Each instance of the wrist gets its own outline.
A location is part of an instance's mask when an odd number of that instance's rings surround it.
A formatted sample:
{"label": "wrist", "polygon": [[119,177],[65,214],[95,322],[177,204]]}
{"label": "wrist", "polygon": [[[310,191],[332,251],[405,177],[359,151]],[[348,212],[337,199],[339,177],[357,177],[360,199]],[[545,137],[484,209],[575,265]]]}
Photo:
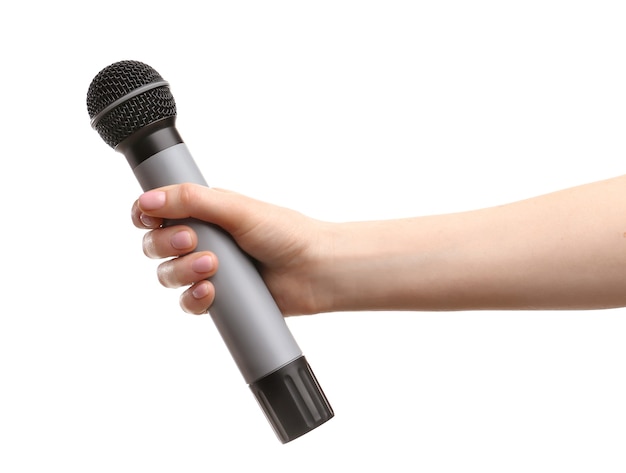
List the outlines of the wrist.
{"label": "wrist", "polygon": [[315,264],[310,266],[314,269],[309,275],[316,301],[318,312],[356,311],[363,310],[381,310],[390,308],[397,300],[394,292],[398,287],[392,282],[401,279],[406,258],[411,257],[406,252],[406,248],[400,249],[397,241],[391,241],[394,225],[389,222],[349,222],[326,224],[323,230],[322,244]]}

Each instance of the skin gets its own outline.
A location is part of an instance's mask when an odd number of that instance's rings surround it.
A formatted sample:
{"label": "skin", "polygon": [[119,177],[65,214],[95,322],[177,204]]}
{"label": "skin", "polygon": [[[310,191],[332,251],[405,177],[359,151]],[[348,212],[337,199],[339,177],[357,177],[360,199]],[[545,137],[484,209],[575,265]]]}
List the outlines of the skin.
{"label": "skin", "polygon": [[210,252],[192,252],[197,242],[194,231],[184,226],[161,227],[163,220],[192,217],[216,224],[230,233],[243,250],[256,260],[262,276],[285,316],[337,311],[388,310],[434,311],[453,310],[600,309],[626,306],[626,175],[499,206],[450,214],[380,221],[333,223],[316,220],[295,211],[256,200],[230,191],[187,184],[166,187],[142,194],[132,207],[132,223],[144,230],[143,251],[151,258],[167,259],[158,267],[158,279],[165,287],[176,288],[189,286],[181,295],[180,304],[184,311],[195,314],[205,313],[212,303],[215,289],[207,279],[219,270],[219,260]]}

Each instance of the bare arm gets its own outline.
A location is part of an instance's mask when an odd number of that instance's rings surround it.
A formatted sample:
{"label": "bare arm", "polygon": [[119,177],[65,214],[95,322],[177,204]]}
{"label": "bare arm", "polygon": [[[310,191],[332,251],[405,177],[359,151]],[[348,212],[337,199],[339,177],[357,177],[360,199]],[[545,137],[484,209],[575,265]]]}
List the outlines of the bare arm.
{"label": "bare arm", "polygon": [[384,222],[349,223],[336,233],[337,261],[331,266],[338,277],[329,278],[336,286],[333,310],[366,309],[432,310],[499,309],[587,309],[626,306],[626,177],[620,177],[496,207],[447,215],[431,216]]}
{"label": "bare arm", "polygon": [[[371,310],[583,309],[590,309],[626,306],[626,175],[496,207],[450,214],[371,222],[328,223],[315,220],[293,211],[254,200],[238,194],[188,185],[165,187],[165,202],[154,208],[153,193],[144,194],[133,208],[133,219],[139,228],[151,228],[143,246],[151,257],[181,256],[185,252],[171,247],[172,236],[179,228],[157,229],[161,218],[179,218],[191,216],[216,223],[231,233],[244,250],[257,258],[263,277],[286,315],[336,311]],[[213,294],[209,282],[199,282],[207,289],[200,299],[191,295],[200,277],[194,278],[190,266],[197,254],[170,260],[159,279],[170,288],[194,283],[181,299],[181,304],[188,312],[201,313],[210,304]],[[142,214],[157,217],[153,225],[144,225],[138,217]]]}

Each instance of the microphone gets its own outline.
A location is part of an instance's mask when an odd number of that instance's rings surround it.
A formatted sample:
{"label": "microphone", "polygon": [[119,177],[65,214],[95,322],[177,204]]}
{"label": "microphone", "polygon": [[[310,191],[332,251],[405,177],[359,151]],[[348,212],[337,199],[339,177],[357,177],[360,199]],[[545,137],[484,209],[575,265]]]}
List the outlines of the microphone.
{"label": "microphone", "polygon": [[[241,373],[281,442],[286,443],[307,433],[332,418],[334,413],[307,361],[288,328],[284,318],[250,257],[241,250],[231,236],[215,225],[193,219],[183,219],[165,223],[189,225],[196,232],[198,239],[197,251],[210,250],[216,254],[220,262],[218,273],[210,279],[215,288],[215,298],[209,313]],[[88,89],[86,103],[92,126],[107,144],[124,155],[144,191],[163,186],[188,182],[208,186],[175,126],[176,105],[168,84],[152,67],[137,61],[120,61],[106,67],[95,76]]]}

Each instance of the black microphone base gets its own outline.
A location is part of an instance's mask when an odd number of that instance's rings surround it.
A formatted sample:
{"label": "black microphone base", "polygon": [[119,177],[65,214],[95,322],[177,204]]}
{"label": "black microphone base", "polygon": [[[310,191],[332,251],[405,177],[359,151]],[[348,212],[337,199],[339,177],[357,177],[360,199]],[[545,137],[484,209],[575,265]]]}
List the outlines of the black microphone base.
{"label": "black microphone base", "polygon": [[283,444],[295,439],[314,429],[332,418],[334,414],[332,409],[304,356],[301,356],[274,372],[249,385],[256,398],[279,439]]}

